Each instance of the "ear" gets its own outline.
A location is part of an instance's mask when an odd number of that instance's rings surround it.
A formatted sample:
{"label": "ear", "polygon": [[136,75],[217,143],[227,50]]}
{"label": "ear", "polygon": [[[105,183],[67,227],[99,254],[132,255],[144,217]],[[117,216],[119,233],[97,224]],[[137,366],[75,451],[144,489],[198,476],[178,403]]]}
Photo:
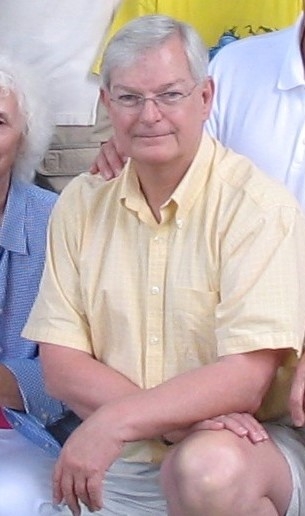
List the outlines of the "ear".
{"label": "ear", "polygon": [[109,108],[110,100],[110,94],[108,90],[100,88],[100,100],[104,105],[106,108],[107,109]]}
{"label": "ear", "polygon": [[208,118],[211,110],[215,87],[214,84],[213,78],[209,76],[204,79],[202,87],[202,100],[203,118],[205,122]]}

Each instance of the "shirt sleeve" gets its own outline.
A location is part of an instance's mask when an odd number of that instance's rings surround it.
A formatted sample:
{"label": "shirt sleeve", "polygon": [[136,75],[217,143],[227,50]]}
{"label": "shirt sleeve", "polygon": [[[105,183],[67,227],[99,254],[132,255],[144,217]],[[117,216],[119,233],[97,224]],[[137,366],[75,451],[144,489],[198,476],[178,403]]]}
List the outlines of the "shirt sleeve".
{"label": "shirt sleeve", "polygon": [[81,176],[69,184],[61,195],[51,215],[48,231],[45,269],[41,281],[39,293],[33,306],[28,320],[22,333],[23,337],[34,341],[65,345],[70,345],[73,341],[73,347],[92,354],[92,349],[90,328],[83,304],[83,284],[87,280],[81,270],[80,263],[82,259],[82,243],[86,238],[85,215],[90,208],[82,196]]}
{"label": "shirt sleeve", "polygon": [[48,395],[45,390],[43,379],[43,374],[40,361],[38,357],[34,358],[22,358],[8,359],[2,362],[12,373],[15,377],[19,387],[23,400],[26,413],[33,415],[35,417],[45,425],[58,419],[64,414],[64,405],[60,402]]}
{"label": "shirt sleeve", "polygon": [[292,349],[301,354],[304,337],[305,319],[305,282],[300,280],[305,258],[305,229],[304,218],[299,209],[291,206],[280,206],[276,205],[246,214],[243,210],[238,212],[239,222],[239,230],[234,230],[223,246],[220,286],[221,299],[216,309],[216,331],[219,355],[252,351],[256,349]]}

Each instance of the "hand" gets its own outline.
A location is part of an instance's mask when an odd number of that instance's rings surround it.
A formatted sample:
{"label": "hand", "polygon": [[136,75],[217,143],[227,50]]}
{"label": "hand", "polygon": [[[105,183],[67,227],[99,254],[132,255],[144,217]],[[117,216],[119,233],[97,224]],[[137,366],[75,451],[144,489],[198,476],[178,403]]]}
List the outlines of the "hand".
{"label": "hand", "polygon": [[89,171],[93,174],[100,173],[105,180],[109,180],[115,177],[119,176],[127,160],[122,154],[119,150],[114,138],[112,136],[109,140],[101,145],[99,153],[91,167]]}
{"label": "hand", "polygon": [[80,516],[80,509],[79,500],[85,504],[91,512],[102,508],[102,483],[106,472],[113,462],[120,456],[123,443],[115,436],[117,432],[105,412],[105,418],[103,411],[98,411],[81,424],[72,434],[66,442],[55,466],[53,477],[53,492],[54,502],[58,504],[63,501],[68,505],[74,516]]}
{"label": "hand", "polygon": [[185,437],[191,433],[200,430],[219,430],[226,429],[231,431],[240,437],[247,437],[254,444],[268,439],[268,435],[264,427],[251,415],[247,413],[240,414],[238,413],[234,413],[227,415],[223,415],[210,419],[196,423],[187,429],[169,433],[163,436],[168,440],[174,443],[180,442]]}
{"label": "hand", "polygon": [[305,352],[301,358],[297,365],[295,373],[293,380],[290,394],[289,405],[292,420],[295,426],[300,427],[305,425],[304,401],[305,397]]}
{"label": "hand", "polygon": [[4,364],[0,364],[0,406],[9,408],[20,411],[24,411],[25,409],[23,400],[16,377]]}

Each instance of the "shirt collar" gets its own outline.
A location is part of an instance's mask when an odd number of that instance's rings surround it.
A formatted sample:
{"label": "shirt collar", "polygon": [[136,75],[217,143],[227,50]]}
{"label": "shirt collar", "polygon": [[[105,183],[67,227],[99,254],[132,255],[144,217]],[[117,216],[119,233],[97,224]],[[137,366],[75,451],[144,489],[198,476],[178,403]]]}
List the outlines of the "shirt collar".
{"label": "shirt collar", "polygon": [[[177,224],[178,226],[192,207],[197,197],[205,185],[207,181],[214,152],[214,147],[213,140],[204,130],[198,150],[187,172],[173,193],[164,206],[169,206],[174,203],[176,207],[174,211]],[[121,182],[122,180],[120,199],[125,203],[126,207],[138,213],[142,213],[148,222],[148,213],[149,209],[141,192],[138,180],[131,160],[129,160],[125,168],[125,172],[121,177]],[[147,217],[144,215],[147,211]]]}
{"label": "shirt collar", "polygon": [[22,254],[27,254],[27,239],[25,230],[26,210],[27,189],[25,184],[17,180],[12,179],[5,208],[2,226],[0,229],[0,246],[9,251],[16,252]]}
{"label": "shirt collar", "polygon": [[304,17],[303,12],[292,27],[286,30],[290,31],[290,36],[286,54],[283,61],[280,71],[277,85],[280,90],[288,90],[298,86],[305,86],[304,67],[301,52],[301,48],[300,48],[303,29]]}

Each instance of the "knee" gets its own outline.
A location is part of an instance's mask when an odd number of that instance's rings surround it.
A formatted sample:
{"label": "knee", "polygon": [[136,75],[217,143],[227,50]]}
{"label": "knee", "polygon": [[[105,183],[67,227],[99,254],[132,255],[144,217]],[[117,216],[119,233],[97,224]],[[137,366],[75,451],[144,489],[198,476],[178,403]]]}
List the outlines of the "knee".
{"label": "knee", "polygon": [[53,515],[55,512],[52,501],[51,479],[43,476],[40,477],[30,470],[32,469],[24,470],[20,464],[20,469],[12,468],[8,466],[8,471],[6,477],[2,471],[0,476],[1,480],[0,485],[0,515],[21,516],[29,515],[34,516],[40,514],[46,514]]}
{"label": "knee", "polygon": [[[238,492],[241,480],[246,473],[247,467],[246,457],[242,449],[242,440],[226,431],[222,432],[202,432],[187,439],[179,446],[163,464],[161,472],[161,483],[166,497],[173,496],[173,488],[176,492],[175,495],[188,507],[209,505],[209,507],[216,507],[220,500],[228,506],[233,505],[238,498]],[[170,477],[170,482],[165,481]]]}

